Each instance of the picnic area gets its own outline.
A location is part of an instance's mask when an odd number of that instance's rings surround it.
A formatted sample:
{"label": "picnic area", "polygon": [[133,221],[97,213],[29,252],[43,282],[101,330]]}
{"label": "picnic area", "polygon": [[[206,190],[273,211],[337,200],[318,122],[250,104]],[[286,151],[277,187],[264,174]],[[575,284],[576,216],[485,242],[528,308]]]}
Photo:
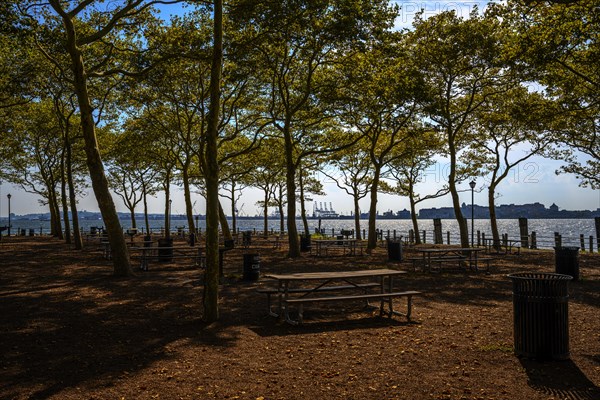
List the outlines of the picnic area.
{"label": "picnic area", "polygon": [[[517,254],[495,255],[488,269],[415,268],[409,259],[422,257],[418,248],[404,248],[404,261],[390,261],[384,244],[369,255],[340,252],[327,256],[305,253],[299,259],[287,259],[286,243],[253,236],[251,247],[237,245],[223,255],[223,277],[220,289],[220,320],[209,325],[202,321],[202,265],[192,260],[175,258],[171,263],[151,262],[145,271],[132,261],[137,274],[129,279],[113,278],[111,261],[104,258],[102,244],[86,243],[86,251],[78,251],[51,237],[10,237],[0,242],[0,355],[0,399],[416,399],[504,399],[519,400],[600,399],[600,254],[579,253],[580,280],[569,282],[569,359],[564,361],[540,361],[515,356],[513,349],[513,305],[511,280],[506,275],[521,272],[554,272],[554,250],[522,250]],[[411,317],[380,315],[379,308],[365,309],[363,302],[311,302],[304,305],[301,324],[291,324],[269,313],[268,297],[258,289],[274,286],[267,276],[289,279],[289,274],[330,273],[333,277],[364,276],[369,269],[395,276],[393,290],[399,293],[413,292]],[[260,254],[260,279],[243,280],[244,254]],[[394,304],[399,311],[405,311],[406,299],[400,297]]]}

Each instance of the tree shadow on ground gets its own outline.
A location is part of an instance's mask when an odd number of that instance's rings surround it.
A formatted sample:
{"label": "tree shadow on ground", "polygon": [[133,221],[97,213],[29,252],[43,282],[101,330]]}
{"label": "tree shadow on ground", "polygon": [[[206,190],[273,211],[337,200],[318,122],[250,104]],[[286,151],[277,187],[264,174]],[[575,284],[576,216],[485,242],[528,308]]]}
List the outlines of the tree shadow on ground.
{"label": "tree shadow on ground", "polygon": [[[20,282],[24,289],[3,291],[0,295],[0,314],[4,315],[0,332],[0,351],[3,355],[4,370],[0,372],[0,381],[6,382],[1,391],[3,398],[19,398],[23,390],[22,382],[35,382],[34,386],[27,386],[28,398],[39,399],[51,397],[69,387],[74,387],[92,380],[109,387],[117,380],[124,379],[127,375],[151,366],[158,361],[171,359],[174,355],[168,350],[173,343],[183,340],[202,345],[227,348],[234,345],[237,340],[234,332],[222,332],[227,320],[217,326],[208,325],[201,320],[200,291],[185,282],[185,275],[177,280],[165,275],[148,274],[128,279],[116,279],[106,275],[106,266],[103,270],[104,276],[98,277],[95,270],[87,266],[87,273],[81,273],[67,285],[63,280],[67,277],[55,276],[49,279],[61,284],[49,284],[47,279],[29,287],[33,282],[28,273]],[[15,312],[17,303],[19,312]]]}

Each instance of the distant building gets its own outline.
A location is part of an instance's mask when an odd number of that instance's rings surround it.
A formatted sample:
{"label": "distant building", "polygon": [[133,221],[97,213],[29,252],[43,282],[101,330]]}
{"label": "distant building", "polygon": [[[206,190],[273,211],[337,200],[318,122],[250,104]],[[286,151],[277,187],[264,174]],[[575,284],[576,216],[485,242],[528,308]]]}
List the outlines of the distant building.
{"label": "distant building", "polygon": [[313,204],[313,218],[338,218],[339,214],[333,209],[331,201],[329,204],[329,208],[327,208],[327,203],[323,204],[323,202],[316,203],[316,200]]}
{"label": "distant building", "polygon": [[[495,206],[496,218],[501,219],[528,218],[536,219],[585,218],[589,218],[600,217],[600,209],[595,211],[585,210],[574,210],[576,211],[560,210],[554,202],[548,209],[542,204],[538,202],[534,203],[519,205],[512,204]],[[443,207],[441,208],[436,208],[420,209],[418,216],[421,219],[431,219],[435,218],[448,219],[455,219],[454,209],[451,207]],[[490,217],[489,208],[485,206],[473,205],[473,212],[474,218],[487,219]],[[461,206],[461,211],[465,218],[471,218],[471,206],[464,203]]]}

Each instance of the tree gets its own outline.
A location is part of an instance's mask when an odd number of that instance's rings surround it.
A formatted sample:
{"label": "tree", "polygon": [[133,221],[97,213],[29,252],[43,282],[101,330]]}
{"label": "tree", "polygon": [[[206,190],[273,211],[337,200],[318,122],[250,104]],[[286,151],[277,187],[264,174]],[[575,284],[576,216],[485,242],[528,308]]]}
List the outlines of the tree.
{"label": "tree", "polygon": [[78,133],[79,119],[76,114],[77,108],[74,103],[74,99],[72,95],[68,96],[63,93],[63,89],[59,87],[56,93],[52,93],[55,113],[61,131],[63,135],[63,150],[61,160],[61,194],[64,211],[65,228],[68,244],[70,236],[69,219],[69,205],[73,226],[73,240],[76,249],[83,249],[83,242],[81,232],[79,226],[79,221],[77,205],[77,192],[78,188],[84,186],[79,177],[84,176],[85,163],[83,150],[79,144],[81,137]]}
{"label": "tree", "polygon": [[476,119],[470,128],[471,132],[471,143],[465,155],[468,160],[472,160],[480,169],[481,175],[488,175],[488,203],[490,214],[490,221],[494,246],[500,247],[500,239],[495,209],[495,201],[498,187],[509,175],[514,168],[534,156],[543,152],[548,152],[554,137],[548,130],[550,118],[548,110],[552,109],[550,102],[544,100],[540,93],[529,93],[527,87],[517,86],[501,95],[488,97],[483,105],[475,112]]}
{"label": "tree", "polygon": [[316,160],[310,164],[306,158],[302,164],[298,175],[298,179],[300,211],[301,216],[304,228],[304,235],[310,235],[306,210],[306,201],[310,201],[306,194],[324,195],[323,186],[320,181],[315,178],[313,171],[318,168],[319,162],[320,161]]}
{"label": "tree", "polygon": [[[560,170],[576,174],[581,180],[581,185],[600,188],[600,142],[598,138],[600,107],[599,97],[600,89],[600,45],[597,38],[600,25],[597,11],[598,5],[596,0],[558,1],[551,1],[547,3],[533,3],[513,0],[503,4],[497,4],[490,11],[499,16],[507,27],[516,33],[512,42],[512,50],[518,66],[529,74],[529,81],[538,82],[546,96],[556,102],[555,112],[557,117],[552,128],[558,141],[565,145],[566,151],[554,155],[566,160],[568,164]],[[584,160],[571,150],[580,150]]]}
{"label": "tree", "polygon": [[369,227],[367,250],[369,252],[377,246],[376,223],[378,193],[383,184],[382,179],[387,165],[402,154],[394,150],[403,144],[410,136],[409,128],[417,114],[422,81],[409,57],[408,48],[402,34],[390,34],[381,37],[380,42],[375,42],[369,51],[355,56],[353,62],[347,64],[347,82],[342,90],[344,104],[341,118],[350,128],[359,132],[364,138],[363,144],[371,164]]}
{"label": "tree", "polygon": [[233,21],[238,23],[239,30],[247,32],[248,47],[254,50],[256,66],[264,83],[264,101],[266,113],[284,144],[284,157],[286,164],[287,225],[290,257],[300,257],[299,241],[296,223],[296,176],[301,160],[314,154],[328,152],[351,144],[356,138],[351,135],[336,142],[328,142],[333,147],[326,147],[318,138],[329,133],[322,126],[333,117],[320,95],[334,85],[327,71],[363,41],[372,33],[391,26],[394,14],[384,1],[369,2],[317,0],[301,0],[261,3],[249,0],[241,0],[234,5],[231,13]]}
{"label": "tree", "polygon": [[502,31],[499,23],[495,19],[480,17],[475,9],[468,19],[459,18],[454,11],[444,12],[425,20],[418,15],[414,23],[414,31],[409,34],[416,59],[427,86],[426,92],[427,100],[423,102],[423,117],[430,119],[435,128],[444,134],[447,154],[450,160],[448,183],[454,210],[459,227],[460,237],[462,247],[469,247],[468,224],[462,213],[458,186],[469,173],[461,176],[458,154],[467,146],[466,133],[475,113],[482,105],[488,97],[505,91],[503,75],[507,72],[500,63]]}
{"label": "tree", "polygon": [[96,117],[100,116],[102,108],[102,97],[95,102],[91,96],[90,85],[97,79],[105,79],[104,83],[109,91],[112,86],[106,79],[130,74],[129,68],[138,69],[140,58],[144,53],[136,51],[145,41],[139,39],[152,19],[148,8],[157,3],[174,3],[175,1],[157,1],[131,0],[119,5],[89,1],[78,3],[66,3],[59,0],[51,0],[47,3],[40,3],[32,0],[23,2],[23,10],[28,13],[27,23],[36,35],[38,48],[55,67],[61,71],[61,75],[70,83],[77,97],[88,168],[92,185],[108,234],[108,238],[112,251],[114,276],[130,276],[132,272],[125,240],[106,177],[96,133]]}
{"label": "tree", "polygon": [[362,239],[360,222],[361,214],[359,203],[360,200],[370,193],[373,177],[373,165],[366,150],[367,144],[364,140],[358,143],[353,147],[349,148],[331,155],[327,164],[331,168],[323,169],[322,172],[336,183],[337,187],[341,189],[353,198],[354,220],[357,241]]}
{"label": "tree", "polygon": [[25,104],[11,109],[11,118],[4,121],[5,126],[1,134],[3,150],[10,155],[3,159],[3,174],[6,179],[22,187],[25,191],[37,194],[43,198],[42,203],[48,205],[51,219],[51,234],[62,239],[63,235],[60,214],[58,186],[61,179],[61,164],[63,145],[63,136],[56,117],[52,100],[48,99],[38,102]]}
{"label": "tree", "polygon": [[31,40],[27,32],[20,25],[17,9],[18,2],[13,0],[5,0],[0,5],[0,110],[28,103],[37,97],[37,85],[40,81],[40,77],[45,73],[43,68],[47,67],[31,50]]}
{"label": "tree", "polygon": [[421,202],[446,195],[448,192],[448,186],[447,184],[432,194],[422,195],[417,192],[417,184],[423,180],[423,172],[436,163],[435,156],[443,152],[443,141],[439,133],[426,126],[414,127],[417,132],[412,134],[404,144],[393,151],[398,151],[401,155],[390,162],[388,166],[389,173],[396,181],[396,186],[392,191],[401,196],[407,196],[410,204],[411,219],[415,236],[415,243],[420,244],[421,240],[417,216],[416,206]]}
{"label": "tree", "polygon": [[272,138],[270,139],[265,139],[257,150],[251,154],[252,163],[255,167],[248,175],[250,185],[261,189],[264,197],[260,204],[263,208],[263,213],[264,223],[263,233],[266,238],[268,231],[268,208],[272,201],[277,185],[285,181],[285,167],[282,159],[277,155],[280,155],[283,147],[281,142],[276,139]]}
{"label": "tree", "polygon": [[205,170],[207,211],[206,215],[207,227],[206,237],[207,265],[205,276],[204,301],[204,312],[203,317],[206,322],[214,322],[219,318],[218,299],[219,273],[219,251],[218,247],[219,202],[218,196],[219,178],[219,168],[217,154],[218,124],[219,120],[220,98],[223,52],[223,5],[222,0],[214,0],[214,37],[211,70],[210,86],[210,101],[205,151],[203,155],[203,166]]}

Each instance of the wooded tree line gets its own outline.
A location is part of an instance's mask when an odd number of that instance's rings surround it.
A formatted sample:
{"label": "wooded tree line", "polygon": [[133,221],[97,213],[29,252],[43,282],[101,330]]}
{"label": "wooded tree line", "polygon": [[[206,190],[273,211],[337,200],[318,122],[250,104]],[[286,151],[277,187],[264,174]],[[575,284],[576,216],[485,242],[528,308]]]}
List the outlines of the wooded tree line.
{"label": "wooded tree line", "polygon": [[[53,233],[79,248],[83,248],[77,217],[77,198],[92,189],[108,232],[116,275],[127,276],[133,273],[111,191],[117,195],[130,212],[135,227],[134,211],[142,207],[146,213],[148,196],[165,196],[165,217],[170,213],[171,185],[182,186],[189,229],[195,230],[193,193],[199,193],[207,199],[207,272],[204,319],[218,319],[218,231],[228,240],[236,228],[235,207],[244,187],[262,189],[266,230],[267,207],[279,207],[282,229],[288,232],[290,258],[300,256],[299,234],[309,234],[305,206],[308,196],[323,192],[316,173],[327,175],[353,198],[357,235],[360,231],[358,200],[369,197],[368,250],[376,247],[375,223],[378,193],[392,193],[409,198],[413,215],[419,202],[450,194],[459,226],[462,246],[469,246],[468,226],[458,201],[462,183],[486,175],[493,238],[499,240],[494,210],[498,187],[509,175],[511,169],[535,155],[567,160],[561,172],[577,174],[582,185],[600,188],[599,96],[599,1],[540,2],[510,1],[462,16],[450,10],[428,18],[418,14],[411,29],[396,29],[399,8],[385,0],[234,0],[227,2],[132,0],[108,2],[97,0],[11,0],[0,3],[1,25],[0,50],[0,178],[35,193],[50,210]],[[417,189],[425,171],[439,156],[451,160],[446,183],[437,193],[419,193]],[[182,14],[164,21],[155,6],[175,3],[185,6]],[[231,200],[233,221],[230,228],[218,196]],[[296,215],[301,215],[303,227],[296,226]]]}

